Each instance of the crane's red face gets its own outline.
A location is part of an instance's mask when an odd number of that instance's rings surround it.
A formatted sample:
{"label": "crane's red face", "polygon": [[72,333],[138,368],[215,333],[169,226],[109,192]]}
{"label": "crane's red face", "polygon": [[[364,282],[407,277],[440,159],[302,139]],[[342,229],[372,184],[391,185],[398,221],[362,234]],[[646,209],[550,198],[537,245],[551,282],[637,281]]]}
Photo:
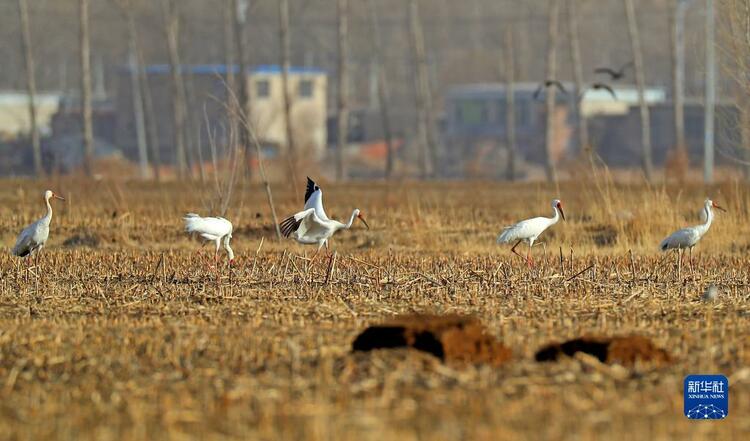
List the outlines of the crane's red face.
{"label": "crane's red face", "polygon": [[362,213],[359,213],[357,216],[358,219],[362,221],[368,230],[370,229],[370,228],[367,222],[363,216]]}
{"label": "crane's red face", "polygon": [[557,208],[560,212],[562,219],[565,220],[565,215],[563,209],[562,204],[559,200],[556,205]]}
{"label": "crane's red face", "polygon": [[712,207],[722,211],[724,212],[728,211],[727,210],[719,206],[714,202],[712,200]]}

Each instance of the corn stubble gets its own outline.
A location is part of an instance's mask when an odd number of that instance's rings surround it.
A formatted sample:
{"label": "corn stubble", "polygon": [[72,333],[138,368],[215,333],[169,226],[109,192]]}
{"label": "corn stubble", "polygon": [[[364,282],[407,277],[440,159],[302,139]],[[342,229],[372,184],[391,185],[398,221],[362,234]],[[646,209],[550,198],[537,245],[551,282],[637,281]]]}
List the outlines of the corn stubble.
{"label": "corn stubble", "polygon": [[[738,185],[697,188],[562,185],[559,195],[540,185],[460,184],[366,184],[325,187],[329,214],[334,217],[356,205],[368,214],[373,230],[355,229],[334,238],[335,259],[322,255],[311,263],[312,250],[290,242],[275,242],[262,192],[251,191],[226,214],[234,223],[238,264],[231,271],[222,259],[217,269],[181,231],[180,215],[203,207],[210,195],[172,185],[100,183],[96,188],[77,181],[60,181],[59,188],[70,202],[56,210],[48,245],[37,267],[10,256],[5,248],[0,255],[0,432],[14,439],[309,439],[318,440],[574,438],[640,439],[683,438],[693,435],[696,426],[682,415],[682,379],[689,373],[722,373],[730,377],[732,406],[728,420],[700,427],[702,437],[733,439],[750,430],[750,378],[750,326],[748,256],[750,191]],[[352,341],[366,326],[413,312],[475,315],[492,335],[512,350],[513,358],[500,366],[447,364],[430,355],[406,349],[351,352]],[[619,336],[643,335],[670,353],[671,364],[608,365],[582,353],[550,363],[536,363],[534,353],[545,345],[587,335]],[[569,219],[544,234],[533,251],[537,265],[530,269],[493,240],[504,224],[543,213],[550,196],[565,199]],[[695,272],[684,264],[679,278],[674,254],[659,254],[658,241],[676,227],[699,223],[697,212],[707,193],[727,207],[694,252]],[[7,249],[21,226],[41,213],[34,184],[9,180],[0,190],[0,238]],[[300,206],[299,196],[279,189],[277,210],[290,213]],[[702,292],[713,283],[721,293],[715,302],[701,302]],[[98,240],[63,242],[81,234]]]}

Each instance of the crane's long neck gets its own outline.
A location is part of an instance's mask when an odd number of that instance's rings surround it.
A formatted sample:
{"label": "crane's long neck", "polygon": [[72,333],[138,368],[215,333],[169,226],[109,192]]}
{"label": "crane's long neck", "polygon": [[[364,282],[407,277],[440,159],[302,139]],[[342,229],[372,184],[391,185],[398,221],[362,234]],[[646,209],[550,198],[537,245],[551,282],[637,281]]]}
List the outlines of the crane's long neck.
{"label": "crane's long neck", "polygon": [[355,219],[357,215],[358,214],[356,208],[352,213],[348,222],[349,223],[344,224],[343,227],[344,229],[348,229],[352,226]]}
{"label": "crane's long neck", "polygon": [[706,215],[706,219],[705,223],[700,226],[702,233],[705,233],[710,227],[714,216],[713,211],[709,205],[705,205],[704,210]]}
{"label": "crane's long neck", "polygon": [[45,202],[47,209],[47,211],[46,215],[41,220],[47,224],[51,223],[52,215],[52,209],[49,198],[45,196]]}
{"label": "crane's long neck", "polygon": [[550,225],[554,225],[555,224],[559,221],[560,217],[559,209],[555,206],[554,208],[553,206],[554,212],[554,213],[553,217],[549,218],[549,221]]}
{"label": "crane's long neck", "polygon": [[225,236],[223,243],[224,247],[227,252],[230,261],[234,260],[234,253],[230,245],[231,236]]}

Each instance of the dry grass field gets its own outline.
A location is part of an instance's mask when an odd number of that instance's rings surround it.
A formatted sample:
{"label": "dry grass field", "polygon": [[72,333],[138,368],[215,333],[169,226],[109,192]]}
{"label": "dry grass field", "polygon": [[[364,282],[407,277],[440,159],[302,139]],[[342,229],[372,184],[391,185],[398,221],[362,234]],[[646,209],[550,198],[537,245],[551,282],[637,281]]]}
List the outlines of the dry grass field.
{"label": "dry grass field", "polygon": [[[332,238],[337,263],[329,273],[327,257],[309,262],[314,249],[274,238],[270,214],[259,186],[237,191],[228,216],[236,226],[232,245],[239,258],[234,268],[211,268],[182,230],[181,215],[189,211],[209,214],[213,193],[195,185],[50,180],[46,183],[4,180],[0,186],[0,438],[13,440],[278,439],[340,440],[661,439],[750,439],[750,191],[744,183],[728,183],[711,188],[568,183],[556,188],[541,184],[462,183],[356,183],[345,187],[323,183],[328,214],[343,219],[355,207],[362,209],[372,229],[359,225]],[[492,334],[513,350],[513,361],[499,367],[445,364],[430,355],[404,349],[351,353],[351,341],[367,325],[407,312],[476,314]],[[534,352],[545,344],[585,334],[644,335],[669,352],[675,361],[666,367],[642,363],[624,369],[581,357],[550,363],[534,362]],[[682,380],[690,373],[721,373],[730,377],[730,416],[724,421],[694,422],[682,416]],[[494,240],[503,225],[534,215],[551,216],[550,200],[559,195],[569,218],[542,235],[544,244],[534,248],[537,265],[531,269]],[[698,212],[706,195],[726,207],[695,251],[695,272],[686,266],[678,280],[674,256],[658,253],[658,241],[678,227],[700,223]],[[69,199],[56,205],[49,244],[37,266],[11,256],[9,251],[22,227],[43,214],[42,191],[51,188]],[[302,208],[301,193],[276,185],[275,196],[280,217]],[[703,302],[700,295],[711,282],[720,289],[717,302]]]}

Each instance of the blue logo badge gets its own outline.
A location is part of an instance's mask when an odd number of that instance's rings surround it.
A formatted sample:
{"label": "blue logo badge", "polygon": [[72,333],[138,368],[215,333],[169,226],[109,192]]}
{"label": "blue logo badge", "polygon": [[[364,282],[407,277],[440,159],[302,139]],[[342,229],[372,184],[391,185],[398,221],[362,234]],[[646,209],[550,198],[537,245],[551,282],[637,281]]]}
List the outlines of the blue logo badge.
{"label": "blue logo badge", "polygon": [[684,380],[684,413],[687,418],[692,419],[723,419],[727,417],[729,408],[728,404],[729,386],[727,377],[723,375],[688,375]]}

